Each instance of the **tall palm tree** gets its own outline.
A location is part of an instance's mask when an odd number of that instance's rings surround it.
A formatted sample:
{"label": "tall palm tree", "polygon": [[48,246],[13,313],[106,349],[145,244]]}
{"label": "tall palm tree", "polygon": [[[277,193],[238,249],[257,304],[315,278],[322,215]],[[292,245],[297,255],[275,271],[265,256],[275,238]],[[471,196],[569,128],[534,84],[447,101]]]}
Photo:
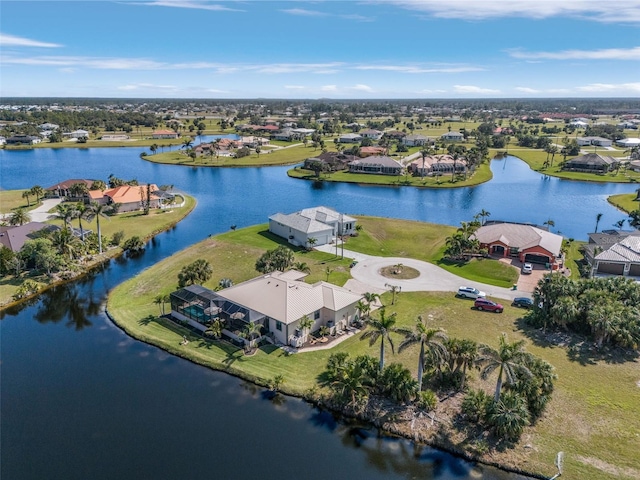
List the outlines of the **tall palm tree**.
{"label": "tall palm tree", "polygon": [[395,349],[393,341],[390,335],[391,332],[396,332],[397,330],[394,326],[396,322],[396,312],[393,313],[387,317],[384,308],[379,309],[380,319],[370,318],[366,320],[369,329],[362,335],[361,340],[369,339],[370,347],[374,345],[379,338],[380,340],[380,355],[379,368],[381,372],[384,368],[385,350],[385,340],[389,342],[392,352],[395,353]]}
{"label": "tall palm tree", "polygon": [[508,343],[505,334],[500,337],[498,350],[486,345],[481,347],[478,362],[482,367],[481,374],[481,378],[485,379],[498,368],[498,376],[494,398],[495,402],[499,402],[504,375],[508,384],[515,382],[515,373],[519,372],[526,376],[531,376],[529,369],[525,366],[526,362],[526,353],[524,350],[524,340]]}
{"label": "tall palm tree", "polygon": [[429,148],[425,148],[419,151],[420,154],[422,159],[422,164],[421,177],[424,177],[425,169],[425,165],[426,157],[430,155],[431,153],[431,149]]}
{"label": "tall palm tree", "polygon": [[108,219],[107,213],[112,212],[112,207],[105,204],[99,204],[96,202],[91,202],[89,206],[87,217],[89,220],[96,219],[99,250],[99,253],[102,254],[102,240],[100,220],[101,217]]}
{"label": "tall palm tree", "polygon": [[56,217],[62,220],[64,225],[64,229],[71,229],[71,220],[76,216],[75,210],[75,206],[71,204],[61,203],[56,206]]}
{"label": "tall palm tree", "polygon": [[74,210],[75,216],[78,220],[81,237],[81,241],[84,242],[84,231],[83,227],[82,220],[86,218],[90,211],[90,207],[83,202],[78,202],[75,206]]}
{"label": "tall palm tree", "polygon": [[418,384],[418,391],[422,391],[422,385],[425,361],[425,351],[428,351],[430,356],[444,361],[448,357],[448,352],[444,342],[447,342],[447,336],[443,329],[437,328],[429,328],[422,316],[418,316],[414,329],[398,329],[398,333],[405,334],[405,339],[399,344],[399,353],[408,347],[418,343],[420,344],[420,351],[418,359],[418,374],[417,378]]}
{"label": "tall palm tree", "polygon": [[595,232],[596,234],[598,230],[598,226],[601,219],[603,215],[602,213],[598,213],[596,216],[596,223],[595,228]]}
{"label": "tall palm tree", "polygon": [[27,200],[27,206],[30,207],[30,197],[32,194],[33,193],[29,190],[25,190],[22,194],[22,198],[26,198]]}
{"label": "tall palm tree", "polygon": [[36,198],[36,203],[39,203],[41,197],[43,197],[45,192],[43,188],[39,185],[34,185],[30,190],[31,194],[35,196]]}
{"label": "tall palm tree", "polygon": [[486,217],[487,219],[491,214],[487,210],[483,209],[479,212],[478,216],[482,218],[482,220],[481,224],[484,225],[486,221]]}
{"label": "tall palm tree", "polygon": [[15,210],[10,216],[8,221],[10,225],[22,225],[31,221],[31,217],[27,210],[21,207]]}

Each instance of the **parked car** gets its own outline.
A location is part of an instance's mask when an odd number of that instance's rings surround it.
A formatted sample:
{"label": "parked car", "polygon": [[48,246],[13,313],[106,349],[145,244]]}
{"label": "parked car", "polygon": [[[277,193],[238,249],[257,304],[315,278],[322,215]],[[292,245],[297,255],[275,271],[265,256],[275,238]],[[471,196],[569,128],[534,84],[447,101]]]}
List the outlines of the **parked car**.
{"label": "parked car", "polygon": [[457,297],[472,298],[470,299],[482,298],[486,296],[486,293],[479,290],[473,287],[465,286],[460,286],[457,292]]}
{"label": "parked car", "polygon": [[533,265],[530,263],[524,263],[523,267],[522,265],[521,273],[524,274],[531,274],[533,271]]}
{"label": "parked car", "polygon": [[533,307],[533,300],[527,297],[518,297],[513,300],[512,305],[513,306],[521,308],[525,308],[528,309]]}
{"label": "parked car", "polygon": [[501,304],[492,301],[484,298],[477,298],[474,303],[474,307],[479,310],[492,311],[498,313],[502,313],[504,308]]}

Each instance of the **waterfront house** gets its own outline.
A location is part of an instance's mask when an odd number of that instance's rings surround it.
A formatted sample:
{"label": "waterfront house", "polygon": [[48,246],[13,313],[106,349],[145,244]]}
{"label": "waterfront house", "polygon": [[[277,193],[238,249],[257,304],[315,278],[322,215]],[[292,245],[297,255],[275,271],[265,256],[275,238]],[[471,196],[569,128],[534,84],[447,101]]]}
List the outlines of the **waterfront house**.
{"label": "waterfront house", "polygon": [[332,243],[336,236],[351,235],[355,232],[357,219],[323,206],[319,206],[288,214],[277,213],[269,217],[269,231],[274,234],[285,239],[291,244],[297,246],[310,247],[309,238],[315,239],[314,245],[322,245]]}
{"label": "waterfront house", "polygon": [[618,163],[616,158],[609,156],[605,156],[595,153],[589,153],[574,158],[565,162],[562,167],[563,170],[594,173],[605,173],[610,171],[615,168]]}
{"label": "waterfront house", "polygon": [[463,158],[454,158],[453,156],[446,154],[441,155],[436,155],[426,156],[423,163],[422,155],[418,157],[411,162],[408,167],[410,172],[417,176],[427,176],[457,172],[462,174],[467,168],[467,161]]}
{"label": "waterfront house", "polygon": [[[109,189],[103,192],[99,190],[89,192],[90,199],[97,203],[110,205],[119,204],[118,213],[121,213],[140,210],[144,208],[144,202],[147,196],[147,185],[124,185]],[[149,201],[149,208],[160,208],[165,197],[165,192],[160,191],[156,184],[151,184],[149,187],[150,196]]]}
{"label": "waterfront house", "polygon": [[152,133],[152,138],[155,139],[175,139],[179,138],[179,134],[175,131],[166,129],[161,129],[163,130],[157,130]]}
{"label": "waterfront house", "polygon": [[6,139],[6,145],[30,145],[37,144],[41,142],[41,138],[36,136],[32,136],[23,134],[16,134]]}
{"label": "waterfront house", "polygon": [[[170,297],[171,305],[171,315],[178,320],[184,321],[200,331],[205,331],[208,323],[217,319],[223,322],[222,335],[239,344],[243,344],[247,341],[241,337],[248,322],[260,324],[262,338],[279,345],[291,345],[299,348],[305,341],[308,333],[316,331],[325,326],[334,331],[343,331],[359,319],[356,305],[362,299],[362,295],[354,293],[344,288],[321,281],[309,285],[302,280],[307,274],[293,270],[285,272],[274,272],[260,276],[219,291],[214,292],[199,285],[191,285],[172,293]],[[301,331],[300,322],[304,317],[313,320],[313,325],[306,331]]]}
{"label": "waterfront house", "polygon": [[403,167],[399,162],[389,157],[377,155],[355,160],[349,163],[349,172],[354,173],[380,174],[385,175],[402,175]]}
{"label": "waterfront house", "polygon": [[591,270],[593,275],[609,275],[640,276],[640,232],[636,231],[631,232],[629,231],[607,230],[600,233],[590,233],[588,243],[582,247],[585,260],[591,265]]}
{"label": "waterfront house", "polygon": [[104,141],[126,141],[130,140],[130,136],[125,134],[105,134],[107,135],[102,135],[101,140]]}
{"label": "waterfront house", "polygon": [[59,227],[52,225],[39,222],[30,222],[23,225],[15,226],[0,226],[0,244],[8,248],[14,252],[19,252],[26,241],[34,239],[38,237],[38,232],[45,230],[57,230]]}
{"label": "waterfront house", "polygon": [[[70,190],[73,185],[78,184],[84,184],[87,188],[88,191],[90,191],[95,181],[90,179],[68,179],[63,181],[49,187],[45,188],[45,197],[56,197],[68,199],[72,198]],[[88,193],[82,196],[84,199],[89,198]]]}
{"label": "waterfront house", "polygon": [[359,157],[353,155],[349,155],[338,152],[324,152],[316,157],[308,158],[304,161],[303,167],[304,169],[315,170],[315,163],[320,163],[322,171],[339,171],[348,169],[348,164],[352,161],[357,160]]}
{"label": "waterfront house", "polygon": [[490,255],[505,257],[515,257],[522,262],[545,264],[555,269],[559,266],[557,261],[561,254],[562,243],[563,237],[540,228],[531,225],[502,222],[488,222],[476,231],[471,237],[479,241],[481,248],[486,248]]}

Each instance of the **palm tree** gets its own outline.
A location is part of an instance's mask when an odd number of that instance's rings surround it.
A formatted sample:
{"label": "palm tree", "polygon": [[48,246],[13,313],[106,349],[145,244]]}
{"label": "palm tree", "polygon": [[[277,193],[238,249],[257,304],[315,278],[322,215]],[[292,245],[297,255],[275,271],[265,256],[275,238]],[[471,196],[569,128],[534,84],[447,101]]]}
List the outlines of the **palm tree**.
{"label": "palm tree", "polygon": [[75,205],[63,203],[56,206],[56,217],[63,220],[64,228],[71,230],[71,221],[75,216]]}
{"label": "palm tree", "polygon": [[301,328],[303,340],[306,341],[306,338],[308,334],[308,330],[313,326],[314,322],[315,324],[314,320],[307,315],[306,314],[300,319],[299,324],[300,328]]}
{"label": "palm tree", "polygon": [[482,365],[481,378],[485,379],[498,368],[498,377],[495,391],[494,400],[497,403],[500,399],[500,395],[503,382],[503,373],[508,383],[513,383],[515,379],[515,373],[518,372],[526,376],[531,376],[531,373],[525,365],[526,359],[526,353],[524,350],[524,340],[511,343],[507,342],[505,333],[500,337],[499,346],[497,350],[485,345],[481,347],[481,353],[478,359],[478,363]]}
{"label": "palm tree", "polygon": [[486,221],[486,217],[487,218],[491,215],[490,212],[489,212],[484,209],[483,209],[479,212],[478,216],[482,218],[482,220],[481,224],[484,225]]}
{"label": "palm tree", "polygon": [[392,294],[392,300],[391,304],[394,305],[395,303],[396,295],[400,293],[401,291],[401,286],[388,284],[385,284],[385,287],[389,288]]}
{"label": "palm tree", "polygon": [[90,208],[83,202],[78,202],[75,206],[74,210],[75,216],[78,219],[80,232],[81,236],[79,237],[84,244],[84,231],[82,221],[83,217],[84,219],[89,214]]}
{"label": "palm tree", "polygon": [[209,335],[218,338],[221,336],[223,327],[223,323],[219,318],[215,318],[208,326],[206,330],[204,332],[205,335]]}
{"label": "palm tree", "polygon": [[447,336],[443,329],[428,328],[428,327],[422,316],[418,316],[414,329],[398,329],[398,332],[405,335],[405,339],[399,344],[399,353],[408,347],[418,343],[420,344],[420,351],[418,359],[418,374],[417,378],[418,384],[418,391],[422,391],[422,384],[425,361],[425,352],[426,350],[431,358],[445,360],[448,355],[447,349],[444,343],[447,341]]}
{"label": "palm tree", "polygon": [[359,312],[361,320],[362,319],[367,318],[369,314],[371,309],[371,305],[365,301],[361,300],[355,305],[356,310]]}
{"label": "palm tree", "polygon": [[241,333],[241,337],[247,339],[249,343],[248,344],[249,349],[252,349],[254,346],[254,342],[255,338],[259,335],[263,327],[261,323],[248,322],[245,326],[245,330]]}
{"label": "palm tree", "polygon": [[22,194],[22,198],[26,198],[27,200],[28,207],[30,207],[30,202],[29,198],[32,193],[30,190],[25,190]]}
{"label": "palm tree", "polygon": [[397,331],[394,326],[396,322],[396,312],[393,313],[387,317],[385,312],[385,308],[381,308],[379,312],[380,314],[380,319],[370,318],[365,321],[370,328],[362,335],[361,340],[368,339],[370,346],[373,346],[380,337],[380,357],[379,368],[381,372],[384,368],[385,348],[385,339],[389,342],[392,352],[395,353],[394,343],[390,335],[391,332]]}
{"label": "palm tree", "polygon": [[366,292],[363,296],[368,305],[370,306],[376,302],[379,299],[380,295],[376,293],[370,292]]}
{"label": "palm tree", "polygon": [[601,219],[603,215],[602,213],[598,213],[596,216],[596,221],[595,232],[596,234],[598,230],[598,226]]}
{"label": "palm tree", "polygon": [[547,219],[543,224],[544,225],[546,225],[548,230],[550,231],[551,227],[553,227],[555,226],[555,222],[551,219]]}
{"label": "palm tree", "polygon": [[326,281],[327,283],[329,280],[329,276],[330,278],[331,273],[333,273],[333,269],[331,269],[328,265],[325,269]]}
{"label": "palm tree", "polygon": [[422,159],[422,164],[421,177],[424,177],[425,169],[425,165],[426,157],[430,155],[431,153],[431,149],[429,148],[425,148],[419,151],[420,154]]}
{"label": "palm tree", "polygon": [[31,221],[31,217],[29,213],[24,208],[20,207],[13,212],[9,218],[9,225],[22,225]]}
{"label": "palm tree", "polygon": [[318,241],[317,238],[311,237],[310,236],[307,240],[308,248],[310,251],[316,245]]}
{"label": "palm tree", "polygon": [[190,150],[193,144],[193,141],[191,137],[188,137],[183,140],[181,148],[185,149],[186,151]]}
{"label": "palm tree", "polygon": [[311,270],[308,264],[304,262],[298,262],[293,265],[293,269],[297,270],[298,271],[309,274]]}
{"label": "palm tree", "polygon": [[34,185],[30,190],[31,194],[35,196],[36,198],[36,203],[39,203],[41,197],[43,197],[45,192],[43,188],[39,185]]}
{"label": "palm tree", "polygon": [[625,219],[623,219],[618,221],[613,225],[616,227],[621,231],[624,225],[625,221]]}
{"label": "palm tree", "polygon": [[365,370],[359,362],[347,362],[344,366],[339,368],[338,376],[331,381],[331,387],[336,393],[339,398],[349,398],[349,405],[356,406],[360,400],[367,397],[368,393],[368,389],[366,385],[369,379]]}
{"label": "palm tree", "polygon": [[161,315],[165,315],[164,303],[165,305],[165,295],[161,294],[159,294],[154,297],[154,299],[153,303],[157,305],[159,305],[160,309]]}
{"label": "palm tree", "polygon": [[87,217],[90,221],[94,218],[96,219],[99,250],[99,253],[102,254],[102,240],[100,220],[101,217],[108,219],[107,213],[113,209],[111,207],[105,204],[99,204],[96,202],[91,202],[89,206]]}
{"label": "palm tree", "polygon": [[53,245],[57,248],[59,255],[67,256],[72,260],[77,252],[77,246],[79,242],[77,238],[72,233],[70,229],[63,229],[54,231],[51,238]]}

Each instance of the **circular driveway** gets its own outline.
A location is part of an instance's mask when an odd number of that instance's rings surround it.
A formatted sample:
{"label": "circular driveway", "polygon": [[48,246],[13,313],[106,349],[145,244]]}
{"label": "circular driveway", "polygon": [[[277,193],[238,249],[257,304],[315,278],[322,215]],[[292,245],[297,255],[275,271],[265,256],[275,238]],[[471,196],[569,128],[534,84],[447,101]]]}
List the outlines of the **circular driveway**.
{"label": "circular driveway", "polygon": [[[371,256],[345,250],[344,253],[345,257],[352,258],[359,262],[351,269],[351,276],[360,283],[371,286],[377,291],[389,290],[390,285],[399,286],[404,292],[415,291],[451,292],[456,292],[460,286],[471,286],[485,292],[487,296],[509,300],[532,293],[494,286],[468,280],[458,276],[430,263],[415,259],[398,257],[381,257]],[[416,269],[420,274],[417,278],[402,280],[392,279],[384,276],[379,273],[382,268],[399,264]],[[331,248],[327,252],[332,253]]]}

